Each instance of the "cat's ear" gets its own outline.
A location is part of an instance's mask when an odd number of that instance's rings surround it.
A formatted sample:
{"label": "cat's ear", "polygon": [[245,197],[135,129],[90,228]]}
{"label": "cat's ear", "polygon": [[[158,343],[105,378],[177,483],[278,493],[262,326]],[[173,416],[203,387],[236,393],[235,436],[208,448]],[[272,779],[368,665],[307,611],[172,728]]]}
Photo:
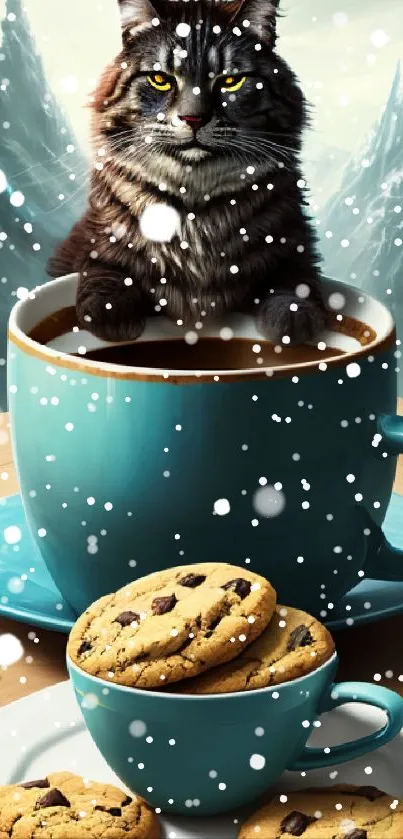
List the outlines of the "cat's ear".
{"label": "cat's ear", "polygon": [[118,0],[122,27],[125,28],[130,24],[134,27],[150,22],[154,17],[163,18],[164,4],[163,0],[138,0]]}
{"label": "cat's ear", "polygon": [[280,0],[222,0],[220,7],[227,17],[228,23],[234,23],[240,19],[249,21],[251,29],[263,40],[267,40],[274,43],[276,32],[276,22]]}

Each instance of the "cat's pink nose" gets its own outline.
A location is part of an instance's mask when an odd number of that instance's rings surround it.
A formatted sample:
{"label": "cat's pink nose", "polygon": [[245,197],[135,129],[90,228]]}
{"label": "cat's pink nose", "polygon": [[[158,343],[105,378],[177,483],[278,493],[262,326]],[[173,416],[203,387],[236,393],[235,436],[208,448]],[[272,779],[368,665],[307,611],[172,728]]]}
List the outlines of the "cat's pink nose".
{"label": "cat's pink nose", "polygon": [[196,130],[204,124],[205,120],[202,115],[179,115],[179,119],[185,122],[189,125]]}

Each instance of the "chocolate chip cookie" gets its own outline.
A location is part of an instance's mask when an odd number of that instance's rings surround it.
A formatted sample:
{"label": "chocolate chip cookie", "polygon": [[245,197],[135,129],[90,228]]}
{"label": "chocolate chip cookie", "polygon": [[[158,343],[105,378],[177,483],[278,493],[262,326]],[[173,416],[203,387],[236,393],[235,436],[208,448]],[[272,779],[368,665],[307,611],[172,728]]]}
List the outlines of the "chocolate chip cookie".
{"label": "chocolate chip cookie", "polygon": [[314,789],[289,793],[285,802],[280,802],[279,795],[252,816],[241,828],[237,839],[255,839],[258,835],[262,839],[282,839],[287,837],[296,836],[308,839],[403,839],[403,804],[373,787],[335,786],[330,788]]}
{"label": "chocolate chip cookie", "polygon": [[303,676],[314,670],[330,658],[335,648],[333,640],[326,628],[314,618],[302,611],[278,605],[270,623],[257,640],[242,652],[236,660],[221,666],[179,685],[175,685],[172,691],[191,694],[209,694],[252,690],[282,683]]}
{"label": "chocolate chip cookie", "polygon": [[225,564],[206,563],[179,567],[155,573],[130,584],[116,593],[102,598],[93,604],[78,620],[71,633],[68,645],[69,656],[76,665],[91,675],[123,685],[149,689],[161,688],[170,683],[189,678],[233,659],[262,633],[273,615],[276,601],[275,591],[267,580],[245,569]]}
{"label": "chocolate chip cookie", "polygon": [[143,799],[134,795],[130,796],[113,786],[90,781],[66,772],[49,775],[45,778],[24,782],[18,785],[0,787],[0,839],[75,839],[105,839],[109,837],[116,839],[160,839],[159,822],[154,812]]}

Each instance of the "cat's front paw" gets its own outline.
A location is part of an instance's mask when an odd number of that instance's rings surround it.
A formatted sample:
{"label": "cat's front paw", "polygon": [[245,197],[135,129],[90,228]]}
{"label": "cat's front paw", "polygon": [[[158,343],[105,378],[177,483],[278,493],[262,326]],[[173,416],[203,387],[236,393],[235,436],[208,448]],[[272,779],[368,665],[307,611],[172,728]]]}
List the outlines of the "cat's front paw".
{"label": "cat's front paw", "polygon": [[323,304],[315,298],[298,299],[295,295],[284,293],[273,293],[261,303],[257,317],[257,324],[260,331],[267,339],[280,341],[287,335],[291,344],[302,344],[314,340],[326,327],[328,316]]}
{"label": "cat's front paw", "polygon": [[100,295],[94,293],[77,302],[76,308],[78,327],[91,333],[100,339],[109,342],[126,342],[137,339],[143,332],[145,325],[145,316],[140,312],[133,312],[129,309],[117,305],[106,308],[105,298]]}

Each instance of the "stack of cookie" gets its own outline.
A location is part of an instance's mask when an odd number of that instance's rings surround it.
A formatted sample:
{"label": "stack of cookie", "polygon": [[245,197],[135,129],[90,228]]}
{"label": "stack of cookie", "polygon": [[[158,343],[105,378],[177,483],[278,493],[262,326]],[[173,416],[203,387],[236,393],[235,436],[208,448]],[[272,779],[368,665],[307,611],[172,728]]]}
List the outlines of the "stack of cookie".
{"label": "stack of cookie", "polygon": [[[302,677],[309,676],[334,656],[334,641],[325,627],[305,612],[276,604],[276,592],[266,579],[246,569],[224,564],[207,563],[170,569],[147,576],[96,602],[79,618],[70,635],[67,655],[80,676],[72,677],[77,694],[85,697],[80,685],[100,681],[99,728],[94,710],[85,719],[98,745],[110,723],[111,737],[105,750],[114,754],[111,764],[126,784],[153,795],[158,814],[167,800],[155,793],[160,768],[158,760],[149,766],[152,783],[139,781],[145,763],[138,762],[139,776],[126,775],[135,760],[124,755],[129,731],[140,726],[142,736],[148,727],[140,719],[132,723],[133,697],[139,697],[143,711],[155,702],[163,704],[163,728],[156,731],[166,739],[165,712],[168,706],[189,705],[188,695],[238,694],[244,693],[286,684]],[[17,785],[0,788],[0,839],[29,839],[84,839],[161,839],[161,825],[154,809],[140,796],[63,772]],[[280,839],[295,836],[317,839],[395,839],[403,837],[403,805],[373,788],[336,787],[275,796],[240,827],[237,839]],[[242,721],[252,709],[251,723],[254,728],[257,694],[240,697]],[[226,698],[199,700],[190,704],[205,708],[208,729],[212,724],[211,709],[227,702]],[[311,690],[302,690],[299,682],[295,699],[286,708],[288,729],[293,725],[289,713],[301,694],[309,698]],[[265,763],[273,760],[273,734],[271,730]],[[114,691],[119,693],[118,702],[108,710],[109,697]],[[233,744],[234,717],[229,724],[229,747]],[[189,779],[184,774],[179,784],[179,796]],[[193,723],[191,754],[194,761],[193,742],[198,731]],[[279,699],[282,688],[266,692]],[[285,751],[285,737],[280,733],[280,751]],[[200,740],[197,758],[201,764],[203,747]],[[241,747],[239,735],[232,760]],[[256,728],[254,736],[265,734],[263,728]],[[289,765],[285,757],[278,774]],[[228,723],[226,711],[219,725]],[[179,721],[179,739],[182,734],[182,717]],[[218,772],[204,772],[212,779]],[[176,739],[169,739],[169,746],[176,745]],[[207,760],[217,744],[215,739]],[[175,770],[180,772],[180,759]]]}
{"label": "stack of cookie", "polygon": [[114,594],[101,598],[80,617],[72,631],[68,647],[69,656],[75,664],[89,674],[113,683],[144,689],[170,689],[180,693],[207,694],[252,690],[288,681],[313,671],[330,658],[334,651],[334,641],[324,626],[304,612],[276,604],[276,593],[266,579],[248,570],[224,564],[205,564],[169,569],[136,581]]}

